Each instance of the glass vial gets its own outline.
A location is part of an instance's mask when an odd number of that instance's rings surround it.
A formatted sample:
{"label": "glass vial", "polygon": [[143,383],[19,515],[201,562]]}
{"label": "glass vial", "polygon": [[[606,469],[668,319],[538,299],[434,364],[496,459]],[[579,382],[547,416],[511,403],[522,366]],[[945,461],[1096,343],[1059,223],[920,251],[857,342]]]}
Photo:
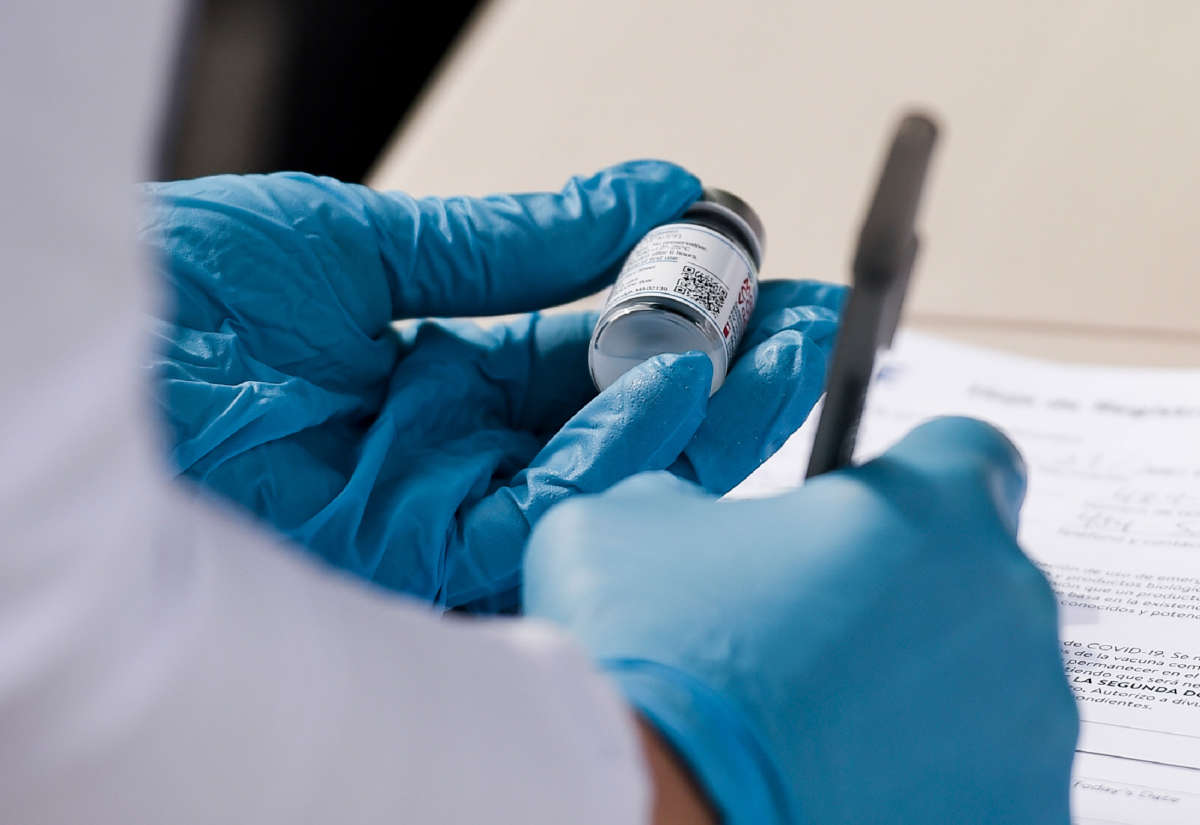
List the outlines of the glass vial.
{"label": "glass vial", "polygon": [[765,232],[760,218],[746,202],[724,190],[709,188],[679,219],[651,230],[633,249],[623,265],[594,330],[589,347],[589,367],[594,384],[602,390],[631,368],[657,354],[704,351],[713,363],[712,394],[722,385],[757,299],[759,270],[765,245]]}

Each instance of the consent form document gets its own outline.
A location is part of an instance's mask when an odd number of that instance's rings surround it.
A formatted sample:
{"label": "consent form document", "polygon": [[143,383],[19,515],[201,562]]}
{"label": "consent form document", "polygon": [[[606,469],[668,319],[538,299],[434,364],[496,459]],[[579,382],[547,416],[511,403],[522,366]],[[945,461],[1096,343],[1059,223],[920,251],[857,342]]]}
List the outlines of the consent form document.
{"label": "consent form document", "polygon": [[[908,332],[880,360],[859,435],[856,460],[863,461],[885,450],[919,422],[941,415],[969,415],[995,424],[1019,446],[1029,466],[1029,484],[1020,524],[1019,543],[1050,578],[1059,599],[1063,660],[1083,718],[1073,780],[1073,821],[1079,825],[1200,825],[1200,370],[1137,369],[1066,365],[997,353]],[[802,482],[819,410],[783,448],[730,495],[755,497],[793,489]]]}

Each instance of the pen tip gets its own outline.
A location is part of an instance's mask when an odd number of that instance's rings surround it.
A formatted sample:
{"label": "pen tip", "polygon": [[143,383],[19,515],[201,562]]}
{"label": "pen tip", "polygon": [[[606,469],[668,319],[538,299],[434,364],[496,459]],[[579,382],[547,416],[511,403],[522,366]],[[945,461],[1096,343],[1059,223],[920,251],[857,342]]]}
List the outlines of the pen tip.
{"label": "pen tip", "polygon": [[919,140],[932,143],[937,137],[940,130],[937,120],[925,110],[914,108],[907,111],[901,121],[897,130],[897,138],[910,136]]}

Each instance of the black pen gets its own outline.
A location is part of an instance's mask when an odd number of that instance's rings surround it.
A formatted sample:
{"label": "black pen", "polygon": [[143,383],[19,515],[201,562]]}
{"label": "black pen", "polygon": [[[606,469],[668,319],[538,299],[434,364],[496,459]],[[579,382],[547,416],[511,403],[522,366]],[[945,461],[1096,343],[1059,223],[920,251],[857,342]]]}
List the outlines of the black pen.
{"label": "black pen", "polygon": [[903,118],[894,137],[859,237],[854,259],[852,288],[837,335],[822,413],[819,421],[806,475],[809,478],[850,464],[878,348],[891,345],[918,248],[914,224],[932,151],[937,137],[937,125],[926,115],[910,114]]}

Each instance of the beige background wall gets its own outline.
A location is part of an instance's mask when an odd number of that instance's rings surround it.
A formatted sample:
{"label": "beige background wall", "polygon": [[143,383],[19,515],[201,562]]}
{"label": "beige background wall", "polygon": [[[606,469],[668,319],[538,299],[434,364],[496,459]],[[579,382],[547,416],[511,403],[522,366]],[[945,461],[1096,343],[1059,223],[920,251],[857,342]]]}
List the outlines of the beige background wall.
{"label": "beige background wall", "polygon": [[986,2],[851,0],[828,2],[662,0],[494,0],[476,21],[417,112],[400,131],[373,176],[373,184],[426,195],[555,188],[569,175],[632,157],[667,157],[744,196],[761,211],[769,232],[765,275],[845,279],[849,250],[892,119],[907,102],[924,104],[940,115],[945,129],[923,220],[926,243],[907,317],[914,326],[1016,351],[1078,360],[1200,365],[1200,4],[1190,0]]}

